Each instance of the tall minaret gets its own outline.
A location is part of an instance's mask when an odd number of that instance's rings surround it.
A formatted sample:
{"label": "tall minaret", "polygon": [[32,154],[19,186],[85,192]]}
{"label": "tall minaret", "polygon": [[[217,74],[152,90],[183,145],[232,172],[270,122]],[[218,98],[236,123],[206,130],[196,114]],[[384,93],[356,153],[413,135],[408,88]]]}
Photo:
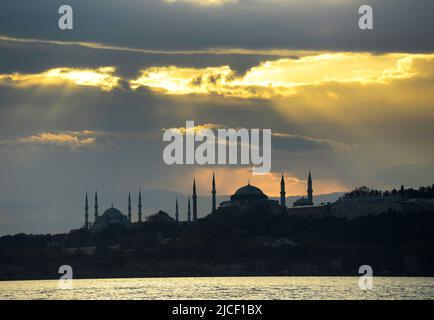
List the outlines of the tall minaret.
{"label": "tall minaret", "polygon": [[194,178],[193,185],[193,193],[192,197],[193,203],[193,221],[195,222],[197,219],[197,200],[196,187],[195,180]]}
{"label": "tall minaret", "polygon": [[188,209],[187,214],[188,222],[191,222],[191,216],[190,201],[190,197],[188,197]]}
{"label": "tall minaret", "polygon": [[130,193],[129,191],[128,200],[128,219],[130,223],[131,221],[132,216],[131,211],[132,207],[131,206],[131,200]]}
{"label": "tall minaret", "polygon": [[216,211],[216,194],[215,177],[213,172],[212,183],[212,213],[215,213]]}
{"label": "tall minaret", "polygon": [[139,209],[138,214],[138,222],[142,222],[142,205],[141,194],[141,190],[139,190],[139,198],[138,211]]}
{"label": "tall minaret", "polygon": [[85,230],[89,230],[89,221],[88,208],[89,210],[88,201],[88,195],[86,191],[85,204],[85,222],[84,226]]}
{"label": "tall minaret", "polygon": [[97,220],[98,216],[98,200],[97,191],[95,191],[95,200],[94,211],[95,221]]}
{"label": "tall minaret", "polygon": [[282,174],[281,181],[280,186],[281,184],[280,199],[280,203],[281,207],[285,208],[286,206],[286,202],[285,193],[286,195],[285,188],[285,183],[283,173]]}
{"label": "tall minaret", "polygon": [[308,182],[308,186],[307,193],[308,199],[311,205],[313,205],[313,193],[312,184],[311,171],[309,171]]}
{"label": "tall minaret", "polygon": [[175,214],[176,223],[179,223],[179,214],[178,205],[178,201],[176,197],[176,201]]}

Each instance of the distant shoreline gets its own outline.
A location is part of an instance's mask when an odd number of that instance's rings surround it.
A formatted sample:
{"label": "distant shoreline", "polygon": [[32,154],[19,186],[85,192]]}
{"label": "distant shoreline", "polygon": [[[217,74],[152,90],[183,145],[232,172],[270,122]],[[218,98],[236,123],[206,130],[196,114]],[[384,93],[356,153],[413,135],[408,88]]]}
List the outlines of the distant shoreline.
{"label": "distant shoreline", "polygon": [[[255,278],[259,277],[263,278],[265,277],[274,278],[279,277],[283,278],[292,277],[324,278],[331,277],[336,277],[349,278],[347,277],[359,278],[360,275],[354,274],[338,275],[334,274],[324,275],[326,274],[316,275],[311,274],[305,275],[300,274],[294,275],[281,275],[283,274],[275,275],[267,274],[249,275],[246,274],[242,275],[171,275],[139,276],[110,277],[77,277],[72,280],[97,280],[120,279],[153,279],[176,278]],[[434,275],[395,275],[379,274],[374,276],[374,278],[434,278]],[[42,281],[59,280],[60,274],[59,277],[45,278],[22,278],[0,279],[0,282],[31,281]]]}

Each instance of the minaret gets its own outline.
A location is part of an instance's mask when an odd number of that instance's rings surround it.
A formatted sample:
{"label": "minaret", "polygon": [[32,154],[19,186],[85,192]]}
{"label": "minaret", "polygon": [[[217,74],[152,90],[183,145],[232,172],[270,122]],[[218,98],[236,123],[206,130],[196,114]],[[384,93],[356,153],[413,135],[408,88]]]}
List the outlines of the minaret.
{"label": "minaret", "polygon": [[178,201],[176,197],[176,201],[175,216],[176,222],[178,225],[179,221],[179,214],[178,205]]}
{"label": "minaret", "polygon": [[139,209],[138,214],[138,222],[142,222],[142,205],[141,194],[141,190],[139,190],[139,198],[138,211]]}
{"label": "minaret", "polygon": [[286,206],[286,202],[285,193],[286,195],[285,188],[285,183],[283,173],[282,174],[281,181],[280,186],[281,184],[280,199],[280,203],[281,207],[285,208]]}
{"label": "minaret", "polygon": [[212,185],[212,213],[215,213],[216,211],[216,194],[215,177],[213,172]]}
{"label": "minaret", "polygon": [[187,214],[188,222],[191,222],[191,217],[190,202],[190,197],[188,197],[188,209]]}
{"label": "minaret", "polygon": [[313,205],[313,193],[312,184],[311,171],[309,171],[308,182],[308,186],[307,193],[308,199],[310,203],[310,205]]}
{"label": "minaret", "polygon": [[88,210],[89,209],[88,202],[88,195],[86,191],[85,204],[85,222],[84,226],[85,230],[89,230],[89,221],[88,217],[89,219]]}
{"label": "minaret", "polygon": [[97,220],[98,216],[98,200],[97,191],[95,191],[95,200],[94,211],[95,221]]}
{"label": "minaret", "polygon": [[197,200],[196,187],[195,180],[194,178],[193,185],[193,193],[192,197],[193,203],[193,222],[196,222],[197,218]]}
{"label": "minaret", "polygon": [[129,192],[128,199],[128,219],[130,223],[131,221],[132,216],[131,211],[132,207],[131,206],[131,199],[130,194]]}

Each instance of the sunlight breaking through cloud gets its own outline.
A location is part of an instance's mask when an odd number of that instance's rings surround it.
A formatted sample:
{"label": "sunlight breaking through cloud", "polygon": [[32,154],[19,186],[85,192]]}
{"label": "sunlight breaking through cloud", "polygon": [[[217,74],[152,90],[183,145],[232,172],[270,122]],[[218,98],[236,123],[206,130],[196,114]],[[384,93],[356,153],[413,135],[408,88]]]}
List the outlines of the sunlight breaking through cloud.
{"label": "sunlight breaking through cloud", "polygon": [[15,73],[9,74],[0,74],[0,84],[4,84],[15,85],[19,87],[23,87],[47,85],[58,85],[70,83],[81,86],[86,86],[97,87],[104,91],[110,91],[117,87],[120,78],[113,75],[116,69],[110,66],[108,67],[102,67],[95,69],[83,69],[63,67],[50,69],[42,73],[30,74]]}
{"label": "sunlight breaking through cloud", "polygon": [[[298,59],[292,59],[284,58],[264,61],[248,70],[245,74],[241,75],[227,65],[200,68],[188,67],[180,67],[175,65],[156,67],[151,67],[141,70],[138,77],[134,79],[124,79],[134,91],[141,87],[148,88],[158,93],[173,95],[187,95],[191,94],[214,95],[247,99],[267,99],[291,97],[300,94],[304,89],[324,86],[328,84],[388,85],[391,81],[433,76],[429,73],[434,64],[434,54],[422,54],[394,53],[379,55],[375,55],[368,53],[357,53],[341,52],[337,53],[320,53],[303,56]],[[96,87],[103,91],[111,91],[119,86],[121,78],[115,75],[116,67],[109,66],[92,69],[86,69],[63,67],[55,68],[39,73],[28,74],[20,73],[0,74],[0,85],[9,85],[19,87],[74,84],[74,85]],[[337,101],[340,97],[339,93],[327,89],[325,93],[328,99]]]}
{"label": "sunlight breaking through cloud", "polygon": [[[316,86],[328,83],[358,83],[362,85],[371,84],[387,84],[392,80],[408,79],[416,76],[424,69],[416,68],[415,64],[426,63],[432,66],[434,59],[434,54],[397,54],[374,55],[367,53],[327,53],[303,57],[299,59],[282,59],[264,62],[257,66],[252,68],[244,75],[240,77],[228,66],[201,68],[185,68],[174,66],[149,68],[141,71],[141,75],[136,79],[130,81],[131,88],[136,89],[143,86],[168,94],[211,94],[244,98],[257,98],[270,99],[276,97],[287,97],[297,94],[299,88],[309,86]],[[329,97],[333,99],[340,98],[333,92],[328,92]]]}

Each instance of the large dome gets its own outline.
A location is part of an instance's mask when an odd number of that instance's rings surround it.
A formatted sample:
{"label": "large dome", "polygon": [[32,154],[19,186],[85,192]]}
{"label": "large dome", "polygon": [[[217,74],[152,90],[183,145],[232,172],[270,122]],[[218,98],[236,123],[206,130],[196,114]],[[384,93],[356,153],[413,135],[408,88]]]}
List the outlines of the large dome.
{"label": "large dome", "polygon": [[101,231],[107,227],[107,226],[115,224],[118,224],[126,226],[130,223],[127,217],[121,213],[121,211],[113,207],[112,207],[108,209],[102,214],[102,215],[97,218],[93,225],[93,231],[97,231],[97,232]]}
{"label": "large dome", "polygon": [[231,200],[252,199],[268,199],[268,197],[258,188],[249,184],[240,188],[231,196]]}
{"label": "large dome", "polygon": [[113,207],[112,207],[108,209],[103,213],[103,216],[109,218],[113,218],[122,217],[123,215],[119,210]]}

